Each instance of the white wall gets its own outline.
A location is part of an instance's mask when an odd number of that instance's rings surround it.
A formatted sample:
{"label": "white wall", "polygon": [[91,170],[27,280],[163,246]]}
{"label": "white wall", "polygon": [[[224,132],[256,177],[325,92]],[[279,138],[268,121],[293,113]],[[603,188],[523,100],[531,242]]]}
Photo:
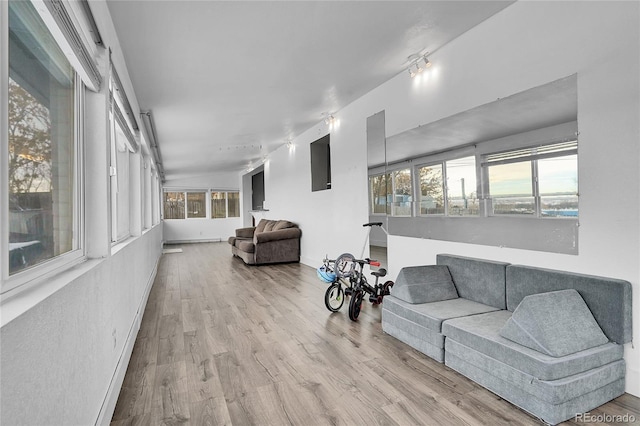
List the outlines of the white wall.
{"label": "white wall", "polygon": [[5,323],[18,299],[3,307],[3,325],[0,331],[2,346],[0,361],[2,379],[0,383],[1,399],[0,403],[1,423],[9,425],[86,425],[95,424],[110,391],[111,412],[106,412],[106,421],[110,419],[141,320],[149,291],[153,282],[162,246],[162,226],[156,226],[106,259],[88,261],[52,280],[46,285],[60,285],[60,289],[17,317]]}
{"label": "white wall", "polygon": [[[331,132],[332,190],[311,193],[309,144],[328,132],[323,122],[295,138],[293,150],[284,147],[273,153],[265,166],[265,184],[269,219],[285,218],[299,223],[302,229],[302,262],[317,267],[326,253],[333,257],[347,250],[359,256],[365,234],[361,224],[367,222],[366,117],[384,109],[386,113],[386,132],[389,136],[575,73],[578,77],[578,99],[580,207],[579,255],[575,256],[393,236],[388,239],[389,272],[393,279],[403,266],[435,263],[435,254],[444,252],[625,279],[633,284],[634,337],[638,343],[640,334],[640,176],[638,172],[640,131],[639,78],[639,4],[635,2],[517,2],[447,45],[429,58],[434,64],[428,77],[411,79],[403,72],[335,114],[340,124]],[[624,352],[627,363],[627,391],[640,397],[640,349],[627,345]]]}
{"label": "white wall", "polygon": [[164,230],[164,238],[166,243],[189,242],[225,241],[231,236],[235,235],[235,229],[242,227],[242,218],[236,218],[213,219],[201,218],[195,218],[180,220],[166,220],[163,222]]}
{"label": "white wall", "polygon": [[[164,238],[166,242],[188,242],[225,241],[231,236],[235,235],[235,229],[242,227],[242,217],[238,218],[210,219],[210,201],[207,197],[207,218],[195,218],[180,220],[164,220]],[[163,184],[166,191],[174,191],[197,190],[207,191],[210,189],[217,190],[240,191],[240,180],[236,172],[226,173],[214,173],[208,175],[168,180]]]}

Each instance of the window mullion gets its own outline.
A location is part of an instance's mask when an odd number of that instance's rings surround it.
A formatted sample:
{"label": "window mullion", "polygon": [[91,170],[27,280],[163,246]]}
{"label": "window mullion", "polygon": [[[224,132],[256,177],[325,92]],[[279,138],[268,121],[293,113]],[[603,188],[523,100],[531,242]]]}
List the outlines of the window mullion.
{"label": "window mullion", "polygon": [[443,206],[444,216],[449,216],[448,195],[449,186],[448,183],[446,165],[446,161],[441,162],[442,171],[442,175],[443,195]]}
{"label": "window mullion", "polygon": [[532,191],[534,199],[534,203],[535,215],[537,217],[541,217],[541,206],[539,188],[538,160],[531,160],[532,174]]}

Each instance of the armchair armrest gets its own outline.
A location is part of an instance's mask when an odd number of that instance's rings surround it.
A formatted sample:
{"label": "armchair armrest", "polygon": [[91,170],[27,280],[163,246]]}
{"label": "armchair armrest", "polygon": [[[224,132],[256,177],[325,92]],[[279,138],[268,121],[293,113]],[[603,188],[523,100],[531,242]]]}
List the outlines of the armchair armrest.
{"label": "armchair armrest", "polygon": [[287,228],[282,230],[263,232],[255,234],[255,240],[257,243],[261,243],[280,240],[300,238],[301,234],[301,230],[298,228]]}
{"label": "armchair armrest", "polygon": [[235,230],[236,236],[236,237],[245,238],[253,238],[255,229],[255,227],[247,227],[245,228],[240,228]]}

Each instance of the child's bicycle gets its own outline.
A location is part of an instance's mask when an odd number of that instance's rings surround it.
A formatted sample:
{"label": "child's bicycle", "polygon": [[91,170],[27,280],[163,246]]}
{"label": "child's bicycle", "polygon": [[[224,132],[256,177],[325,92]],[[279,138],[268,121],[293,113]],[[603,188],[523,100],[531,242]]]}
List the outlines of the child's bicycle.
{"label": "child's bicycle", "polygon": [[[382,268],[370,273],[377,278],[374,285],[369,284],[363,270],[365,264],[380,267],[380,262],[368,258],[362,259],[357,259],[349,253],[344,253],[334,260],[325,258],[323,264],[317,271],[318,277],[322,280],[331,284],[325,293],[325,306],[332,312],[338,311],[342,306],[346,295],[351,296],[349,307],[349,317],[352,321],[356,321],[360,312],[365,293],[369,294],[369,301],[374,305],[382,303],[383,297],[390,294],[390,288],[394,285],[393,281],[387,281],[383,284],[378,283],[380,278],[386,276],[387,270]],[[363,226],[382,226],[380,222],[363,224]]]}

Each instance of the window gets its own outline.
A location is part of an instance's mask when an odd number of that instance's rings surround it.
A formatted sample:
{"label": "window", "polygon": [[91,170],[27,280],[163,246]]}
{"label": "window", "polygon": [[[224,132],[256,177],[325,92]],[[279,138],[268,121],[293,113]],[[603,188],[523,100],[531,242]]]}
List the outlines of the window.
{"label": "window", "polygon": [[211,206],[212,218],[227,218],[227,211],[226,213],[227,205],[226,192],[211,192]]}
{"label": "window", "polygon": [[185,192],[164,192],[164,219],[185,219]]}
{"label": "window", "polygon": [[488,178],[488,193],[491,203],[490,213],[494,215],[526,215],[534,217],[578,217],[578,209],[577,140],[555,144],[486,155],[483,162]]}
{"label": "window", "polygon": [[111,181],[112,205],[112,241],[116,242],[121,241],[130,236],[130,223],[129,219],[130,211],[129,165],[130,161],[129,157],[130,153],[126,141],[126,137],[121,125],[117,121],[112,119],[112,137],[111,148],[112,152],[111,159],[112,164]]}
{"label": "window", "polygon": [[392,196],[391,215],[394,216],[411,216],[412,212],[412,186],[411,169],[404,169],[391,172],[392,181],[391,179],[393,198]]}
{"label": "window", "polygon": [[388,202],[391,198],[390,174],[383,174],[381,175],[371,176],[369,177],[370,199],[370,210],[372,214],[385,214],[389,213]]}
{"label": "window", "polygon": [[237,191],[235,192],[228,192],[228,217],[240,217],[240,195]]}
{"label": "window", "polygon": [[461,158],[449,160],[433,165],[419,167],[420,185],[420,215],[474,216],[479,215],[479,204],[476,189],[476,174],[475,155]]}
{"label": "window", "polygon": [[230,217],[240,217],[239,200],[239,191],[231,192],[211,191],[211,217],[215,219]]}
{"label": "window", "polygon": [[442,215],[445,213],[444,206],[444,201],[443,168],[441,163],[436,165],[426,166],[419,168],[420,186],[420,215]]}
{"label": "window", "polygon": [[470,156],[445,162],[446,176],[446,186],[447,214],[450,216],[477,216],[479,213],[479,204],[477,195],[476,176],[476,169],[475,156]]}
{"label": "window", "polygon": [[187,202],[187,218],[206,218],[206,201],[205,203],[206,193],[204,192],[187,192],[186,196]]}
{"label": "window", "polygon": [[151,171],[151,184],[152,188],[151,192],[152,198],[152,224],[155,225],[161,222],[162,216],[162,209],[161,211],[162,203],[162,189],[159,178],[158,173],[156,169],[152,168]]}
{"label": "window", "polygon": [[9,276],[52,259],[80,256],[80,202],[81,190],[77,172],[81,156],[80,146],[76,138],[78,124],[81,120],[81,96],[83,88],[69,62],[30,2],[12,1],[8,3],[9,23],[8,138],[3,137],[2,148],[6,153],[8,176],[9,209],[8,222],[8,236],[3,236],[4,253],[9,254]]}

